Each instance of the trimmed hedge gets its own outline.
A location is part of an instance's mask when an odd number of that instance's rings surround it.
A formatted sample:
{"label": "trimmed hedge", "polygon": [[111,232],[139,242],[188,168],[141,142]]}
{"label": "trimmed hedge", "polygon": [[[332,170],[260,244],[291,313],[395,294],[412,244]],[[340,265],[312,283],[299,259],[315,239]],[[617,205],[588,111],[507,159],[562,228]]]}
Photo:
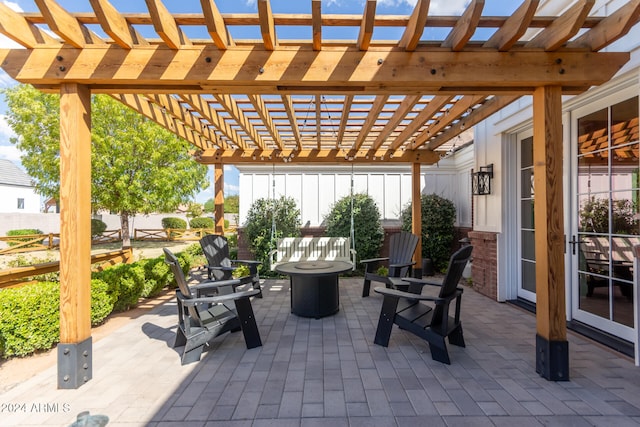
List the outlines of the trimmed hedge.
{"label": "trimmed hedge", "polygon": [[187,229],[187,223],[184,219],[176,217],[166,217],[161,220],[162,226],[165,229],[169,228],[172,229]]}
{"label": "trimmed hedge", "polygon": [[107,283],[109,289],[108,292],[114,305],[114,311],[120,312],[125,311],[136,306],[145,286],[145,271],[142,265],[137,262],[132,264],[120,264],[99,272],[93,272],[92,278],[100,279]]}
{"label": "trimmed hedge", "polygon": [[106,231],[107,227],[106,223],[99,219],[91,219],[91,236],[94,237],[100,236],[104,231]]}
{"label": "trimmed hedge", "polygon": [[[14,356],[25,356],[40,351],[49,349],[59,341],[59,300],[60,296],[59,283],[55,282],[42,282],[35,284],[0,291],[0,356],[7,358]],[[107,284],[98,280],[91,280],[91,325],[99,324],[108,316],[113,306],[107,293]]]}
{"label": "trimmed hedge", "polygon": [[[60,295],[58,282],[42,282],[17,288],[0,290],[0,357],[6,358],[26,355],[43,350],[48,350],[59,341],[59,301]],[[164,261],[164,257],[143,260],[130,264],[120,264],[99,272],[92,273],[91,288],[91,325],[99,325],[113,311],[124,311],[137,305],[140,298],[155,296],[167,285],[175,287],[175,282],[168,266]],[[196,264],[202,263],[202,253],[199,245],[195,243],[176,255],[185,274]]]}
{"label": "trimmed hedge", "polygon": [[[16,229],[7,231],[6,235],[9,236],[38,235],[44,234],[43,230],[36,229]],[[16,239],[17,241],[22,242],[27,242],[32,240],[32,238],[26,238],[24,239]],[[10,246],[15,246],[19,244],[15,241],[10,241],[6,243]],[[32,247],[34,245],[28,245],[24,248]],[[44,238],[40,243],[42,244],[44,242]]]}
{"label": "trimmed hedge", "polygon": [[206,217],[198,217],[190,220],[189,223],[190,228],[194,229],[198,229],[202,228],[206,229],[210,229],[214,228],[214,221],[212,218]]}

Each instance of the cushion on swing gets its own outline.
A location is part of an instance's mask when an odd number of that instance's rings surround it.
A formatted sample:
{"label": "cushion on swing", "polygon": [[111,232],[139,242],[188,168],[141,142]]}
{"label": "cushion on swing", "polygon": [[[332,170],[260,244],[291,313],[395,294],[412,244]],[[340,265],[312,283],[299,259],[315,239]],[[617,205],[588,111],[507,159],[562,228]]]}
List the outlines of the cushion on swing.
{"label": "cushion on swing", "polygon": [[351,247],[351,239],[343,237],[285,237],[277,240],[277,248],[269,252],[271,270],[274,270],[277,265],[288,262],[319,261],[343,261],[348,262],[355,266],[356,256],[356,252]]}

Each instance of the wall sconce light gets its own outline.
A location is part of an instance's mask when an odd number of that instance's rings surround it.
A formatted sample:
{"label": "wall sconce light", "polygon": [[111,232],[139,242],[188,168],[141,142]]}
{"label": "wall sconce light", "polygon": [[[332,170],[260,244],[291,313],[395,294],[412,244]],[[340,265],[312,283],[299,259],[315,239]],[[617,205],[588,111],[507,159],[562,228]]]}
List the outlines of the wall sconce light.
{"label": "wall sconce light", "polygon": [[481,166],[479,171],[471,173],[472,183],[472,195],[486,195],[491,194],[491,180],[493,177],[493,164],[485,166]]}

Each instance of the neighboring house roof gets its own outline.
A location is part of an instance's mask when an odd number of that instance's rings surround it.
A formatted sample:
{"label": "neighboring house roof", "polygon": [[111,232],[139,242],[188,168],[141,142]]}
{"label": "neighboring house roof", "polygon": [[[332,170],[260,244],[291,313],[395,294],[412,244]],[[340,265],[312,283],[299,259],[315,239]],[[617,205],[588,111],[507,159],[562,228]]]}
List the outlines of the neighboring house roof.
{"label": "neighboring house roof", "polygon": [[9,185],[18,186],[33,187],[33,185],[31,177],[16,165],[12,161],[4,159],[0,159],[0,185]]}

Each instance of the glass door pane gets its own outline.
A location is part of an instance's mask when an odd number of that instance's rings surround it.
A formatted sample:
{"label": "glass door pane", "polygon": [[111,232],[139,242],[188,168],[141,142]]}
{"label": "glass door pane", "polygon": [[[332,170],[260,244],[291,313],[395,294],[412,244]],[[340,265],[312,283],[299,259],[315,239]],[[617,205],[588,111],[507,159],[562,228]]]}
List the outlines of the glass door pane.
{"label": "glass door pane", "polygon": [[576,318],[600,329],[620,335],[621,327],[633,328],[633,260],[631,247],[640,242],[638,130],[638,96],[587,114],[577,119],[577,189],[578,293]]}
{"label": "glass door pane", "polygon": [[520,246],[520,285],[518,289],[518,297],[526,299],[535,303],[536,282],[535,261],[535,237],[534,214],[534,192],[533,169],[533,137],[529,134],[518,135],[519,163],[519,183],[520,203],[519,208]]}

